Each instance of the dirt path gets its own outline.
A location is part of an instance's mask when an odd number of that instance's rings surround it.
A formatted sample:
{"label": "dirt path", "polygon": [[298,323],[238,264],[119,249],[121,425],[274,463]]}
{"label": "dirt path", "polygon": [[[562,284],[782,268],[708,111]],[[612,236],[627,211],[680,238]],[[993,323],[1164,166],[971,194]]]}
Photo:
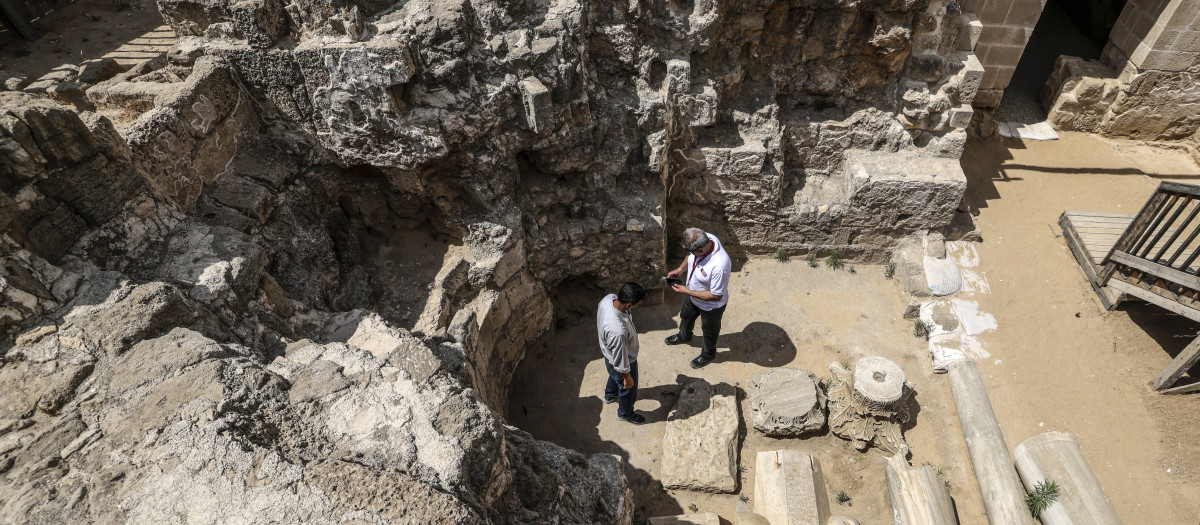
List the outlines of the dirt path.
{"label": "dirt path", "polygon": [[1131,304],[1111,313],[1105,313],[1061,237],[1056,221],[1064,209],[1135,214],[1161,180],[1198,181],[1200,171],[1185,153],[1065,132],[1059,142],[1013,141],[971,144],[964,158],[969,180],[968,201],[978,214],[976,222],[984,237],[977,249],[993,292],[979,301],[981,309],[994,313],[1000,328],[984,338],[993,359],[979,366],[1009,447],[1047,430],[1075,433],[1091,465],[1125,523],[1195,524],[1200,517],[1200,444],[1195,431],[1200,423],[1200,396],[1158,396],[1145,386],[1191,340],[1198,328],[1194,322],[1145,304]]}
{"label": "dirt path", "polygon": [[[1051,429],[1074,433],[1125,524],[1195,524],[1200,508],[1200,442],[1193,433],[1200,421],[1196,396],[1163,397],[1144,386],[1197,332],[1196,324],[1146,305],[1132,305],[1111,313],[1103,312],[1062,239],[1055,222],[1064,209],[1134,213],[1162,178],[1194,180],[1200,172],[1186,153],[1068,133],[1059,141],[1023,144],[1019,141],[970,143],[964,162],[969,179],[968,198],[984,240],[973,245],[982,260],[976,270],[991,290],[971,297],[982,311],[994,315],[1000,328],[979,337],[990,357],[978,365],[1009,446]],[[899,363],[916,389],[920,409],[914,426],[905,432],[915,466],[927,462],[943,468],[963,524],[986,522],[945,377],[932,374],[924,343],[912,337],[912,323],[899,318],[904,303],[896,282],[884,280],[880,266],[859,266],[856,273],[809,267],[802,261],[752,260],[736,272],[717,363],[697,372],[686,365],[698,348],[665,346],[661,340],[676,329],[677,297],[634,311],[641,335],[642,388],[637,408],[650,422],[637,428],[615,419],[615,405],[603,406],[599,396],[606,374],[595,343],[594,321],[589,315],[560,325],[556,335],[529,353],[515,376],[509,421],[536,436],[589,453],[606,452],[624,456],[642,517],[711,510],[730,520],[737,508],[753,506],[753,454],[763,450],[794,449],[811,453],[822,462],[832,510],[869,523],[890,523],[891,512],[883,477],[884,455],[875,449],[862,454],[826,430],[805,439],[773,439],[749,429],[740,448],[740,462],[747,467],[738,491],[752,499],[744,504],[736,496],[663,490],[657,481],[665,419],[676,397],[680,375],[739,385],[744,428],[748,407],[743,395],[750,376],[770,366],[808,368],[825,378],[831,361],[853,362],[864,355],[881,355]],[[850,507],[833,501],[840,490],[852,498]]]}

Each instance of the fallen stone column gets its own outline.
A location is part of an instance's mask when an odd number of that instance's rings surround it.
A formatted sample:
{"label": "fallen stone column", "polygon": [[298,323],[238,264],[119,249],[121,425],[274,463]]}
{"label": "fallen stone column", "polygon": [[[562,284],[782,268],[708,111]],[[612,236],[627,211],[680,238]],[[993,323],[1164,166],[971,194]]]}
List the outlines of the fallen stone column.
{"label": "fallen stone column", "polygon": [[1084,456],[1075,437],[1070,433],[1048,432],[1026,440],[1016,447],[1013,454],[1017,469],[1027,489],[1032,492],[1037,484],[1047,480],[1055,482],[1059,487],[1059,500],[1046,508],[1039,517],[1044,525],[1069,525],[1085,523],[1091,525],[1120,525],[1121,521]]}
{"label": "fallen stone column", "polygon": [[649,525],[720,525],[721,521],[717,514],[710,512],[698,513],[671,516],[649,518]]}
{"label": "fallen stone column", "polygon": [[958,525],[952,499],[945,484],[928,465],[918,468],[912,468],[898,455],[890,458],[885,470],[887,484],[896,525]]}
{"label": "fallen stone column", "polygon": [[824,525],[830,514],[828,498],[820,465],[817,459],[802,452],[790,450],[758,452],[756,459],[754,513],[766,518],[771,525]]}
{"label": "fallen stone column", "polygon": [[1034,525],[1035,523],[1024,502],[1025,492],[1018,477],[985,389],[974,361],[965,359],[948,364],[948,376],[957,412],[989,523],[996,525]]}

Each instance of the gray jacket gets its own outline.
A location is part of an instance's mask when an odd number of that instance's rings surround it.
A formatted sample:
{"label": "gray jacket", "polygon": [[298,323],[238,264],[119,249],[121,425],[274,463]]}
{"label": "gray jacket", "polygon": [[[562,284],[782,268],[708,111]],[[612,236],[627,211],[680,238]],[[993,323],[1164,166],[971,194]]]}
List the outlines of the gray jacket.
{"label": "gray jacket", "polygon": [[600,301],[597,311],[597,329],[599,344],[604,357],[614,368],[618,373],[629,373],[631,364],[637,359],[639,348],[637,333],[631,313],[622,313],[613,306],[613,302],[618,298],[615,294],[609,294]]}

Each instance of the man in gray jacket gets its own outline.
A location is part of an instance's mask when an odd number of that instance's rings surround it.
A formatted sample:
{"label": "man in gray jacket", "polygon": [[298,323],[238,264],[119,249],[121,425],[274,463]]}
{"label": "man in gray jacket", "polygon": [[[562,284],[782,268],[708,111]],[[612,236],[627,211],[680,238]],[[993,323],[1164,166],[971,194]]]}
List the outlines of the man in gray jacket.
{"label": "man in gray jacket", "polygon": [[608,373],[608,379],[605,387],[604,398],[606,404],[618,401],[618,419],[637,425],[646,421],[643,416],[634,413],[633,408],[637,397],[638,375],[637,359],[639,348],[638,338],[631,312],[647,295],[643,287],[636,283],[626,282],[617,293],[605,296],[599,303],[597,311],[597,330],[599,342]]}

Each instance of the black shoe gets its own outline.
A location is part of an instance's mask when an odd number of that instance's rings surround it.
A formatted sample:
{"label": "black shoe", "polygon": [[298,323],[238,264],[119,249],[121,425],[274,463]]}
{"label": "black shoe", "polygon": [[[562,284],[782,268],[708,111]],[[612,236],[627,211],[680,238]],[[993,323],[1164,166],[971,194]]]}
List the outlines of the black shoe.
{"label": "black shoe", "polygon": [[636,425],[642,425],[645,421],[645,417],[635,413],[633,413],[627,416],[622,416],[618,414],[618,419]]}
{"label": "black shoe", "polygon": [[606,404],[610,404],[615,402],[619,399],[616,397],[604,397],[604,403]]}
{"label": "black shoe", "polygon": [[685,343],[691,340],[691,336],[681,337],[677,334],[673,334],[665,339],[665,343],[668,345],[676,345]]}
{"label": "black shoe", "polygon": [[713,358],[707,358],[703,356],[698,356],[690,362],[690,366],[694,369],[698,369],[702,368],[713,361]]}

